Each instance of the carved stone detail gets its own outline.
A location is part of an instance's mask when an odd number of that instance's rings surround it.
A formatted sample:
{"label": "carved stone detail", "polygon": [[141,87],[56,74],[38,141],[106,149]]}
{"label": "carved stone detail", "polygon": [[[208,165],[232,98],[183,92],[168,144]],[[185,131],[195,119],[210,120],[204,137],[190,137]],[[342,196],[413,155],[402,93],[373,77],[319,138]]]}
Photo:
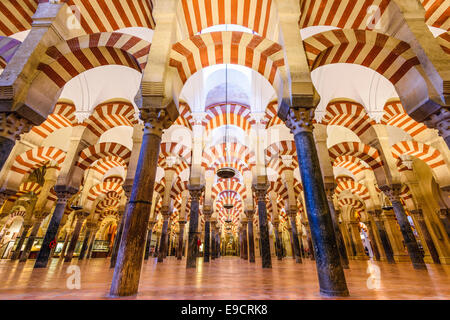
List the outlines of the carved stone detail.
{"label": "carved stone detail", "polygon": [[141,109],[140,117],[144,122],[144,134],[149,134],[156,135],[162,138],[163,131],[171,126],[172,122],[173,122],[170,118],[166,110],[153,108],[149,108],[147,109]]}
{"label": "carved stone detail", "polygon": [[287,116],[286,123],[287,127],[291,130],[291,132],[294,136],[302,132],[313,132],[313,122],[315,114],[315,108],[305,108],[299,107],[301,108],[291,108]]}
{"label": "carved stone detail", "polygon": [[436,113],[432,114],[425,122],[425,124],[429,127],[437,129],[439,132],[440,136],[446,139],[450,136],[450,111],[449,107],[443,106],[443,107],[439,109]]}
{"label": "carved stone detail", "polygon": [[269,185],[267,184],[256,184],[252,186],[252,189],[255,194],[257,201],[265,201],[266,199],[267,191],[269,187]]}
{"label": "carved stone detail", "polygon": [[29,132],[33,126],[31,122],[24,118],[14,113],[0,113],[0,124],[1,122],[0,131],[0,136],[8,139],[14,141],[18,139],[21,134]]}
{"label": "carved stone detail", "polygon": [[391,184],[393,185],[388,185],[380,186],[379,189],[383,191],[383,192],[388,198],[391,202],[400,201],[400,193],[402,185],[400,184]]}
{"label": "carved stone detail", "polygon": [[194,185],[190,185],[189,184],[188,189],[190,193],[191,201],[199,201],[200,197],[201,197],[204,190],[204,186],[202,185],[192,186]]}

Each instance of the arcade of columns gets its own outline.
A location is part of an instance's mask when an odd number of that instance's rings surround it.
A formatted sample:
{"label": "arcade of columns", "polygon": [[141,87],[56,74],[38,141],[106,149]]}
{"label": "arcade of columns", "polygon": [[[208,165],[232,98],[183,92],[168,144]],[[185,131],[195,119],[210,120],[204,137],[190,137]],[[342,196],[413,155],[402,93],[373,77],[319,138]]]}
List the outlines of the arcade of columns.
{"label": "arcade of columns", "polygon": [[[368,259],[360,234],[367,238],[374,260],[390,263],[409,262],[417,269],[426,269],[426,263],[450,264],[450,224],[449,220],[450,166],[449,135],[450,27],[447,8],[438,1],[410,1],[400,0],[343,2],[303,0],[208,0],[110,1],[102,6],[97,1],[79,0],[58,1],[30,0],[21,6],[8,0],[1,3],[0,46],[0,108],[1,121],[0,156],[1,174],[0,246],[16,241],[7,258],[21,262],[29,260],[35,238],[44,238],[33,267],[45,269],[54,253],[54,241],[65,242],[60,257],[66,262],[92,258],[95,240],[109,240],[113,277],[110,293],[113,297],[137,294],[142,263],[151,256],[152,238],[157,240],[154,256],[162,264],[173,247],[177,259],[186,258],[186,267],[195,269],[201,240],[204,263],[226,254],[229,242],[240,257],[254,263],[259,256],[263,268],[272,268],[272,258],[282,260],[286,252],[300,264],[305,257],[315,260],[321,295],[348,296],[344,272],[352,259]],[[331,96],[314,78],[315,71],[326,73],[338,66],[357,67],[377,74],[394,88],[375,112],[355,96]],[[125,96],[110,90],[87,109],[68,94],[83,75],[113,67],[139,74],[136,91]],[[208,67],[225,64],[246,67],[251,74],[245,101],[239,101],[240,94],[220,99],[224,83],[207,76]],[[209,27],[226,24],[246,27],[248,31],[204,31]],[[376,26],[367,26],[367,8],[372,4],[378,8]],[[237,175],[229,180],[216,177],[217,169],[232,167]],[[125,81],[120,72],[114,80],[105,72],[104,83]],[[129,29],[152,30],[151,40]],[[215,138],[231,127],[228,142]],[[233,79],[236,92],[246,81]]]}

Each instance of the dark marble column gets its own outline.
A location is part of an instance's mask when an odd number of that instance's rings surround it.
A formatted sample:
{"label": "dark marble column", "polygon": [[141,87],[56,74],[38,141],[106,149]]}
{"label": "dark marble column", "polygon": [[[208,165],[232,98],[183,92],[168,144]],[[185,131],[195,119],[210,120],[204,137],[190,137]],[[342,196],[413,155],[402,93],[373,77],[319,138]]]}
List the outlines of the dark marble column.
{"label": "dark marble column", "polygon": [[155,258],[157,258],[159,253],[160,242],[160,238],[158,233],[156,233],[156,241],[155,250],[153,256]]}
{"label": "dark marble column", "polygon": [[0,124],[1,122],[0,131],[0,170],[2,169],[12,150],[15,144],[16,140],[18,140],[20,135],[29,131],[32,127],[33,123],[14,112],[0,112]]}
{"label": "dark marble column", "polygon": [[419,227],[421,231],[429,251],[434,263],[439,264],[440,264],[440,260],[439,255],[432,239],[425,221],[422,209],[418,209],[411,212],[419,225],[418,227]]}
{"label": "dark marble column", "polygon": [[279,221],[275,221],[273,224],[274,231],[275,235],[275,247],[276,255],[278,260],[282,260],[283,256],[282,251],[282,246],[279,231]]}
{"label": "dark marble column", "polygon": [[214,260],[216,259],[216,250],[215,231],[214,222],[211,226],[211,259]]}
{"label": "dark marble column", "polygon": [[205,225],[204,244],[204,262],[206,263],[210,261],[210,222],[212,211],[208,212],[205,212],[204,210],[205,221]]}
{"label": "dark marble column", "polygon": [[[43,268],[47,267],[48,262],[52,248],[51,243],[52,241],[56,241],[57,235],[61,220],[65,210],[67,203],[72,196],[76,193],[76,190],[65,186],[55,186],[54,189],[58,197],[54,211],[43,240],[43,242],[35,263],[34,268]],[[64,256],[64,251],[60,254]]]}
{"label": "dark marble column", "polygon": [[439,217],[444,226],[444,227],[449,238],[450,238],[450,220],[449,218],[450,214],[450,209],[445,208],[441,208],[439,211]]}
{"label": "dark marble column", "polygon": [[249,262],[254,263],[255,261],[255,247],[254,243],[253,224],[254,210],[246,210],[245,213],[247,217],[248,221],[247,227],[248,237],[248,254]]}
{"label": "dark marble column", "polygon": [[146,247],[145,251],[144,260],[148,260],[151,252],[151,251],[152,231],[155,224],[155,221],[150,221],[149,224],[147,235],[146,243]]}
{"label": "dark marble column", "polygon": [[387,196],[391,202],[404,240],[406,246],[411,260],[414,268],[417,269],[427,269],[423,259],[423,256],[420,250],[410,224],[408,220],[405,212],[403,206],[400,201],[400,196],[401,184],[394,184],[390,186],[385,185],[380,187],[380,188]]}
{"label": "dark marble column", "polygon": [[158,161],[163,130],[168,128],[173,121],[173,117],[169,116],[168,110],[162,109],[148,108],[145,106],[141,111],[141,116],[145,124],[143,138],[139,158],[132,190],[130,198],[124,218],[124,226],[112,282],[110,292],[110,296],[128,296],[137,294],[144,255],[147,230],[151,211],[155,180]]}
{"label": "dark marble column", "polygon": [[20,257],[19,262],[26,262],[28,258],[30,253],[37,234],[44,217],[39,217],[34,223],[26,244],[25,248]]}
{"label": "dark marble column", "polygon": [[98,230],[98,227],[96,227],[92,230],[90,239],[89,241],[88,250],[86,258],[89,259],[92,257],[92,253],[95,241],[96,234]]}
{"label": "dark marble column", "polygon": [[179,221],[179,230],[178,245],[177,256],[177,260],[182,260],[183,252],[184,234],[184,232],[186,221]]}
{"label": "dark marble column", "polygon": [[160,243],[159,251],[158,256],[157,262],[159,263],[163,262],[164,258],[165,258],[168,245],[167,246],[168,234],[167,236],[169,221],[170,215],[168,211],[169,210],[168,206],[164,212],[162,208],[161,212],[163,219],[163,224],[161,232]]}
{"label": "dark marble column", "polygon": [[370,242],[373,250],[374,256],[376,261],[381,261],[381,258],[377,243],[375,237],[374,230],[373,232],[372,220],[371,222],[370,220],[366,222],[366,224],[368,228],[368,233]]}
{"label": "dark marble column", "polygon": [[22,227],[22,232],[18,242],[18,244],[15,251],[13,253],[11,260],[15,260],[19,259],[21,253],[21,249],[25,240],[27,237],[28,232],[33,225],[32,226],[31,222],[24,222],[23,226]]}
{"label": "dark marble column", "polygon": [[220,232],[220,228],[216,227],[216,236],[215,234],[216,240],[216,258],[220,258],[221,256],[221,250],[220,252],[221,245]]}
{"label": "dark marble column", "polygon": [[65,256],[65,254],[67,250],[68,245],[70,242],[71,237],[73,232],[73,230],[69,229],[67,229],[63,245],[59,258],[61,260],[63,260]]}
{"label": "dark marble column", "polygon": [[124,223],[124,215],[123,212],[120,218],[119,229],[118,227],[116,235],[115,237],[111,255],[110,264],[110,268],[114,268],[117,260],[117,256],[118,250],[120,243],[123,231]]}
{"label": "dark marble column", "polygon": [[295,210],[290,210],[288,213],[290,219],[292,243],[294,252],[293,252],[295,257],[296,263],[302,263],[302,261],[300,253],[300,246],[298,238],[298,234],[296,220],[297,211]]}
{"label": "dark marble column", "polygon": [[347,296],[349,295],[335,235],[331,216],[324,187],[324,184],[316,147],[312,131],[313,129],[314,109],[300,108],[294,108],[288,113],[286,123],[293,133],[296,146],[301,179],[303,183],[305,199],[305,205],[311,230],[312,241],[315,253],[316,265],[319,280],[320,294],[327,296]]}
{"label": "dark marble column", "polygon": [[311,233],[309,228],[309,224],[306,225],[307,231],[307,239],[308,245],[310,256],[311,261],[315,261],[314,250],[312,240]]}
{"label": "dark marble column", "polygon": [[262,263],[262,268],[271,268],[272,266],[271,260],[270,245],[269,233],[267,217],[266,198],[268,186],[267,184],[257,184],[253,186],[253,190],[256,196],[258,208],[259,225],[260,233],[260,243]]}
{"label": "dark marble column", "polygon": [[89,216],[89,212],[82,212],[82,211],[76,213],[76,223],[72,236],[68,249],[67,253],[65,257],[64,262],[71,262],[73,257],[74,251],[75,251],[78,240],[84,220]]}
{"label": "dark marble column", "polygon": [[338,218],[339,214],[335,209],[333,201],[333,196],[335,188],[335,184],[326,184],[325,189],[327,196],[327,200],[330,211],[331,216],[334,230],[336,238],[341,261],[341,263],[344,269],[349,269],[349,262],[346,250],[345,245],[341,231],[339,227],[339,222]]}
{"label": "dark marble column", "polygon": [[247,231],[247,227],[248,223],[244,222],[243,223],[242,228],[242,232],[243,250],[243,258],[244,260],[248,260],[248,248]]}
{"label": "dark marble column", "polygon": [[388,237],[381,215],[382,211],[377,209],[374,213],[374,217],[375,223],[379,233],[382,244],[386,257],[387,260],[389,264],[395,264],[395,261],[393,255],[393,250]]}
{"label": "dark marble column", "polygon": [[189,226],[188,247],[186,268],[196,268],[197,254],[197,241],[199,237],[198,227],[199,211],[199,201],[202,194],[204,190],[204,186],[194,186],[190,185],[189,188],[191,200]]}
{"label": "dark marble column", "polygon": [[352,258],[356,260],[357,252],[355,241],[353,238],[353,232],[350,223],[347,226],[347,232],[349,237],[349,241],[351,246],[352,252]]}
{"label": "dark marble column", "polygon": [[78,258],[79,261],[84,259],[89,248],[88,245],[89,245],[89,241],[91,237],[91,234],[94,227],[95,229],[95,224],[91,223],[87,223],[86,228],[87,229],[83,242],[79,257]]}

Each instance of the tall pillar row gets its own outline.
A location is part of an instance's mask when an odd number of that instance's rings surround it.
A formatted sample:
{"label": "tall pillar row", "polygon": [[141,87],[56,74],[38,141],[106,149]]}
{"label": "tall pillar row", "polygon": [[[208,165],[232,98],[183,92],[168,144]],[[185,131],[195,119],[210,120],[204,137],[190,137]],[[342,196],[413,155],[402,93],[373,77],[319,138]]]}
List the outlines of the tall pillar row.
{"label": "tall pillar row", "polygon": [[267,215],[266,198],[268,188],[268,184],[257,184],[253,186],[253,190],[255,193],[257,201],[259,222],[260,235],[262,266],[264,268],[271,268],[272,266],[270,250],[270,245],[268,223]]}
{"label": "tall pillar row", "polygon": [[204,186],[194,185],[190,185],[189,188],[191,200],[190,216],[189,223],[188,249],[186,267],[189,268],[196,268],[197,254],[197,242],[199,238],[198,225],[199,221],[199,201],[202,194],[204,190]]}
{"label": "tall pillar row", "polygon": [[247,223],[248,243],[248,258],[250,263],[255,263],[255,246],[254,242],[253,223],[253,218],[255,213],[254,210],[246,210],[245,213],[247,217]]}
{"label": "tall pillar row", "polygon": [[313,135],[313,130],[314,108],[304,108],[295,106],[289,110],[287,117],[286,124],[294,136],[300,173],[304,188],[305,202],[315,255],[316,265],[319,280],[320,294],[327,296],[348,296],[349,294],[341,261],[326,195],[316,146]]}
{"label": "tall pillar row", "polygon": [[78,211],[80,212],[76,212],[76,222],[75,226],[70,243],[68,247],[68,250],[64,259],[64,262],[71,262],[75,251],[79,236],[84,222],[89,215],[89,212],[88,212]]}

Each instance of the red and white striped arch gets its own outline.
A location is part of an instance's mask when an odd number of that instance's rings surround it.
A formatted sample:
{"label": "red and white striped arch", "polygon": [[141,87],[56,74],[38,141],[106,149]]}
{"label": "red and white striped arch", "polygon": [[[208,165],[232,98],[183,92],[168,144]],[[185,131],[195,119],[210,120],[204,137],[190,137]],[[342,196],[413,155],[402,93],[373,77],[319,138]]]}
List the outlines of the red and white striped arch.
{"label": "red and white striped arch", "polygon": [[360,173],[364,171],[364,170],[371,169],[370,167],[366,167],[360,159],[354,156],[345,155],[343,156],[338,156],[333,162],[333,167],[340,167],[344,168],[348,170],[356,177]]}
{"label": "red and white striped arch", "polygon": [[42,189],[41,185],[35,182],[25,182],[20,185],[18,190],[16,194],[8,198],[7,201],[12,202],[12,203],[24,195],[29,193],[33,193],[37,195],[39,195]]}
{"label": "red and white striped arch", "polygon": [[356,210],[360,211],[364,210],[365,207],[363,203],[359,200],[352,198],[344,198],[340,200],[338,202],[341,207],[348,206],[352,207]]}
{"label": "red and white striped arch", "polygon": [[242,174],[243,176],[244,172],[251,170],[250,169],[241,159],[233,157],[229,157],[225,158],[226,157],[220,157],[222,158],[217,158],[211,165],[212,168],[216,171],[222,168],[229,167],[233,168],[238,171]]}
{"label": "red and white striped arch", "polygon": [[23,153],[16,157],[12,166],[10,170],[13,172],[21,174],[21,175],[29,173],[34,170],[44,165],[50,161],[57,163],[59,170],[66,157],[66,152],[54,147],[39,147],[27,151]]}
{"label": "red and white striped arch", "polygon": [[362,200],[366,201],[366,200],[370,199],[370,195],[368,189],[363,185],[357,182],[353,179],[349,177],[338,177],[336,180],[337,186],[335,190],[336,195],[339,196],[343,191],[348,190],[353,194],[359,196]]}
{"label": "red and white striped arch", "polygon": [[2,0],[0,3],[0,35],[4,36],[8,36],[24,31],[31,29],[32,17],[36,11],[39,2],[43,2],[38,0]]}
{"label": "red and white striped arch", "polygon": [[233,103],[226,104],[222,103],[217,105],[209,106],[206,110],[206,115],[203,121],[205,127],[206,135],[216,128],[226,125],[233,125],[238,127],[248,133],[250,132],[251,126],[255,124],[255,121],[252,117],[250,108],[241,104]]}
{"label": "red and white striped arch", "polygon": [[435,175],[435,177],[439,180],[444,177],[446,177],[450,175],[449,169],[440,151],[426,144],[420,142],[414,141],[401,141],[391,147],[392,154],[395,159],[399,162],[401,162],[401,155],[409,155],[417,158],[425,162],[431,169]]}
{"label": "red and white striped arch", "polygon": [[177,179],[173,185],[171,191],[170,195],[172,199],[176,199],[183,191],[188,190],[188,186],[189,182],[186,180],[184,181],[180,179]]}
{"label": "red and white striped arch", "polygon": [[[249,149],[248,147],[236,142],[226,144],[224,143],[215,145],[203,151],[203,155],[202,166],[207,167],[211,167],[211,164],[217,159],[223,157],[228,160],[228,156],[238,158],[242,160],[247,166],[251,168],[255,164],[255,160],[256,161],[254,152]],[[226,151],[226,147],[228,147],[228,151]]]}
{"label": "red and white striped arch", "polygon": [[426,135],[426,131],[427,127],[423,124],[417,122],[410,117],[406,112],[399,100],[387,102],[384,108],[384,111],[381,123],[389,126],[393,126],[402,129],[412,137],[416,139],[422,139]]}
{"label": "red and white striped arch", "polygon": [[153,16],[153,0],[110,0],[106,1],[102,0],[64,0],[68,5],[77,7],[80,17],[80,26],[89,34],[100,32],[111,32],[125,28],[136,27],[140,27],[154,29],[155,23]]}
{"label": "red and white striped arch", "polygon": [[170,66],[177,69],[179,77],[183,84],[194,74],[203,68],[214,65],[221,64],[237,64],[251,68],[265,77],[269,82],[277,87],[281,81],[280,68],[284,66],[284,55],[282,47],[278,44],[272,41],[259,36],[241,32],[234,31],[232,32],[216,32],[208,33],[192,37],[174,44],[170,56]]}
{"label": "red and white striped arch", "polygon": [[0,36],[0,69],[4,69],[9,61],[10,61],[20,46],[21,42],[13,38],[6,37],[2,36]]}
{"label": "red and white striped arch", "polygon": [[113,210],[117,210],[118,207],[120,203],[121,202],[117,199],[105,199],[97,204],[95,210],[95,214],[98,215],[99,215],[104,211],[109,208]]}
{"label": "red and white striped arch", "polygon": [[113,128],[121,126],[127,126],[132,127],[138,123],[136,116],[136,112],[133,106],[130,102],[118,101],[110,101],[97,106],[92,114],[83,124],[94,136],[99,137],[107,131]]}
{"label": "red and white striped arch", "polygon": [[421,69],[419,61],[408,43],[402,41],[392,37],[372,31],[362,30],[342,30],[338,29],[316,34],[303,41],[311,71],[326,64],[345,63],[356,64],[370,68],[382,75],[395,85],[413,68]]}
{"label": "red and white striped arch", "polygon": [[116,156],[108,156],[98,160],[92,164],[92,169],[100,173],[102,176],[107,173],[110,169],[118,167],[123,167],[126,172],[128,166],[126,161],[120,157]]}
{"label": "red and white striped arch", "polygon": [[174,123],[174,125],[178,125],[183,126],[191,130],[194,123],[194,121],[192,115],[191,110],[188,104],[184,102],[180,102],[179,105],[179,111],[180,115],[179,116]]}
{"label": "red and white striped arch", "polygon": [[90,201],[95,201],[97,197],[101,195],[102,194],[106,194],[109,192],[113,191],[120,195],[121,197],[124,193],[124,191],[122,187],[123,181],[118,180],[116,181],[112,179],[111,180],[105,181],[96,185],[89,190],[87,200]]}
{"label": "red and white striped arch", "polygon": [[105,158],[110,156],[114,156],[122,158],[127,165],[131,156],[131,150],[124,146],[120,144],[111,142],[101,143],[89,147],[83,150],[80,154],[79,159],[76,165],[84,170],[91,166],[95,162],[100,159]]}
{"label": "red and white striped arch", "polygon": [[270,181],[269,187],[267,193],[267,198],[269,194],[269,193],[273,191],[274,192],[278,195],[278,197],[282,199],[283,200],[287,200],[288,198],[288,191],[285,185],[281,179],[282,178],[279,178],[275,181]]}
{"label": "red and white striped arch", "polygon": [[38,135],[40,138],[45,139],[51,134],[62,128],[72,127],[77,124],[77,121],[74,112],[77,110],[73,102],[63,101],[59,101],[55,106],[53,113],[49,115],[45,121],[41,125],[33,127],[31,131],[34,134]]}
{"label": "red and white striped arch", "polygon": [[449,31],[450,29],[450,5],[448,0],[420,0],[426,11],[425,16],[425,20],[427,24],[431,26]]}
{"label": "red and white striped arch", "polygon": [[326,108],[326,113],[324,117],[321,122],[322,124],[329,125],[343,126],[353,131],[356,135],[360,136],[362,135],[375,124],[375,121],[370,118],[367,114],[364,107],[360,104],[355,102],[345,101],[332,101]]}
{"label": "red and white striped arch", "polygon": [[233,178],[229,179],[219,179],[217,183],[212,187],[212,197],[215,198],[222,192],[227,190],[231,190],[236,192],[240,195],[241,199],[245,200],[246,198],[246,187],[236,178]]}
{"label": "red and white striped arch", "polygon": [[88,70],[98,67],[108,65],[120,65],[129,67],[139,72],[144,70],[151,44],[139,38],[127,34],[117,33],[96,33],[75,38],[62,42],[55,46],[48,48],[44,57],[38,67],[57,87],[62,88],[69,81],[80,74]]}
{"label": "red and white striped arch", "polygon": [[284,122],[278,116],[277,109],[278,105],[278,101],[272,101],[267,107],[265,113],[265,115],[262,121],[262,122],[266,124],[266,129],[267,129],[273,126],[284,124]]}
{"label": "red and white striped arch", "polygon": [[379,8],[379,18],[381,19],[386,12],[390,0],[361,0],[345,1],[323,0],[303,0],[301,3],[301,13],[299,24],[301,29],[313,26],[332,26],[344,29],[369,29],[369,24],[370,16],[368,12],[370,12],[369,8],[372,6]]}
{"label": "red and white striped arch", "polygon": [[275,6],[272,0],[181,0],[178,10],[178,14],[181,22],[180,24],[182,29],[189,37],[194,35],[206,28],[214,25],[231,24],[244,26],[259,34],[263,37],[272,38],[276,30],[277,24],[277,16]]}
{"label": "red and white striped arch", "polygon": [[357,158],[362,161],[366,162],[368,166],[374,170],[383,166],[383,162],[378,152],[379,151],[374,148],[362,143],[358,142],[345,142],[334,145],[329,149],[329,154],[333,163],[338,157],[347,155]]}

